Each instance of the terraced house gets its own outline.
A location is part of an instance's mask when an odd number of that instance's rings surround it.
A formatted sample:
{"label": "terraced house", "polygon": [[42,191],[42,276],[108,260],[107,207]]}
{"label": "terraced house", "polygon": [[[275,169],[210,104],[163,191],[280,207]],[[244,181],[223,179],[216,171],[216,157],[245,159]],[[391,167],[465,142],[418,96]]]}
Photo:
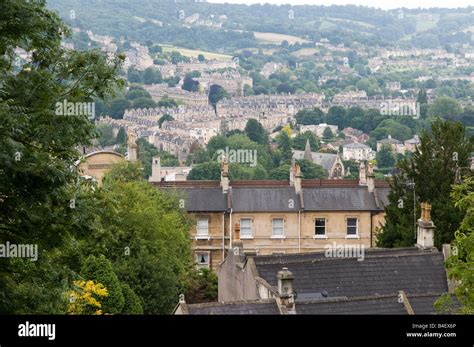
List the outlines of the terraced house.
{"label": "terraced house", "polygon": [[223,163],[221,170],[221,181],[154,182],[162,189],[175,190],[181,197],[182,207],[195,219],[195,225],[192,231],[193,247],[198,266],[216,269],[234,247],[234,242],[241,241],[245,252],[263,255],[300,253],[324,250],[327,245],[334,242],[338,244],[374,246],[377,230],[384,222],[383,207],[387,200],[389,189],[387,183],[375,180],[372,170],[361,164],[360,180],[303,180],[298,163],[292,165],[289,181],[229,181],[227,163]]}

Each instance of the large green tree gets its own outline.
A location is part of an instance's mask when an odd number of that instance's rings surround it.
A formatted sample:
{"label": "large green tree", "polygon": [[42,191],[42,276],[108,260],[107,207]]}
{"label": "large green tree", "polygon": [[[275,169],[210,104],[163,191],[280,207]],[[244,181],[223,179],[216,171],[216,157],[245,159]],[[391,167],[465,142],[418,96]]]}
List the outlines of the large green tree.
{"label": "large green tree", "polygon": [[[425,131],[420,138],[421,144],[413,155],[400,160],[397,164],[400,172],[392,178],[389,199],[390,203],[385,207],[386,217],[386,223],[378,237],[378,245],[384,247],[395,247],[412,246],[415,242],[414,218],[419,215],[418,207],[414,214],[414,198],[416,207],[421,202],[429,202],[433,206],[432,219],[436,227],[435,236],[435,244],[438,248],[444,243],[450,243],[454,237],[454,232],[458,229],[464,214],[457,209],[450,197],[451,188],[457,177],[457,172],[461,172],[469,166],[469,156],[473,149],[473,140],[466,137],[465,127],[459,123],[437,119],[432,125],[431,132]],[[413,197],[413,186],[409,183],[414,183],[415,197]]]}
{"label": "large green tree", "polygon": [[[80,222],[82,211],[75,202],[78,175],[72,168],[81,154],[76,148],[80,145],[87,145],[95,135],[94,124],[84,115],[72,115],[58,111],[57,105],[66,102],[92,102],[110,95],[116,85],[124,85],[116,76],[123,60],[121,56],[109,61],[101,51],[72,51],[61,48],[61,39],[69,35],[69,31],[57,15],[45,8],[45,1],[2,0],[0,31],[0,148],[0,242],[38,244],[39,258],[34,264],[27,259],[3,259],[0,263],[0,313],[64,313],[63,291],[68,288],[68,280],[72,274],[69,268],[64,262],[62,250],[68,248],[71,236],[83,232],[89,226]],[[31,59],[22,65],[17,64],[16,48],[21,48],[31,54]]]}

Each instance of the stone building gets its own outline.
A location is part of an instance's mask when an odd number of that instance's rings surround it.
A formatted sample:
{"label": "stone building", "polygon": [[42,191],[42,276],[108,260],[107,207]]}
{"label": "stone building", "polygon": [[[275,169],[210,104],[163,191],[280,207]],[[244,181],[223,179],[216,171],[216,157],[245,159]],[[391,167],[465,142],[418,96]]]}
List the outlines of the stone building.
{"label": "stone building", "polygon": [[289,181],[235,181],[229,182],[227,165],[223,163],[221,173],[221,181],[161,182],[158,186],[162,189],[176,190],[177,194],[182,194],[185,210],[195,218],[195,226],[192,231],[193,248],[198,265],[216,269],[233,247],[234,241],[242,241],[245,251],[260,254],[285,254],[316,251],[324,249],[325,245],[334,241],[344,244],[359,244],[369,248],[374,244],[377,230],[384,222],[384,204],[386,203],[389,189],[386,182],[375,181],[372,170],[361,172],[361,180],[302,180],[299,166],[295,163],[291,169]]}

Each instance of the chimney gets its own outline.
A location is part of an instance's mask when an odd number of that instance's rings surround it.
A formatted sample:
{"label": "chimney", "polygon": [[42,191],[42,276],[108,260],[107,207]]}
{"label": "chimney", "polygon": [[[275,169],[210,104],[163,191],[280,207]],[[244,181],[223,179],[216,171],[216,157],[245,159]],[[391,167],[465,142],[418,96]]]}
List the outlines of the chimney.
{"label": "chimney", "polygon": [[229,190],[229,168],[227,160],[228,159],[224,156],[222,159],[221,164],[221,180],[220,184],[222,188],[223,193],[227,193]]}
{"label": "chimney", "polygon": [[366,168],[365,161],[360,161],[359,172],[359,185],[361,186],[365,186],[367,185]]}
{"label": "chimney", "polygon": [[302,185],[302,175],[300,165],[297,163],[295,163],[295,168],[294,173],[295,177],[294,182],[295,192],[296,194],[300,194],[301,193]]}
{"label": "chimney", "polygon": [[431,219],[431,210],[432,208],[431,204],[425,202],[421,204],[421,217],[418,221],[417,236],[417,242],[416,246],[421,249],[428,249],[434,247],[434,234],[435,226]]}
{"label": "chimney", "polygon": [[373,193],[375,188],[375,177],[373,168],[373,164],[369,163],[368,167],[367,182],[368,189],[369,193]]}
{"label": "chimney", "polygon": [[161,180],[161,162],[160,157],[153,157],[152,160],[152,174],[149,178],[149,182],[160,182]]}
{"label": "chimney", "polygon": [[285,306],[288,308],[294,308],[294,291],[293,287],[294,277],[292,273],[284,266],[281,271],[279,271],[277,275],[278,283],[278,297],[280,301],[280,305]]}
{"label": "chimney", "polygon": [[290,173],[289,179],[290,183],[290,186],[294,186],[295,180],[295,167],[296,163],[294,157],[291,162]]}
{"label": "chimney", "polygon": [[128,135],[127,146],[128,156],[128,160],[131,162],[136,162],[138,159],[138,146],[136,142],[137,135],[132,132],[129,132]]}

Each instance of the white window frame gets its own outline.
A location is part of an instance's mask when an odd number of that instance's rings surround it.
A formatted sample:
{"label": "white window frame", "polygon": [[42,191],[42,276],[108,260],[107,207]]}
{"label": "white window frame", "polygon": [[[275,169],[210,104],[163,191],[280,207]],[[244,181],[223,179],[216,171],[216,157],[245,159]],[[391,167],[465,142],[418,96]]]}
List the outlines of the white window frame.
{"label": "white window frame", "polygon": [[[328,219],[325,217],[317,217],[315,218],[314,219],[314,233],[313,238],[316,239],[326,239],[328,238],[327,233],[327,225]],[[318,220],[324,220],[324,234],[317,234],[316,231],[316,221]]]}
{"label": "white window frame", "polygon": [[[210,239],[209,232],[209,218],[207,217],[199,217],[197,218],[196,227],[196,240],[208,240]],[[199,222],[205,220],[207,223],[207,231],[205,234],[200,232]]]}
{"label": "white window frame", "polygon": [[[346,239],[360,239],[359,230],[359,218],[357,217],[347,217],[346,220]],[[356,229],[356,233],[354,234],[350,234],[348,233],[349,225],[349,220],[351,219],[355,219],[356,221],[356,226],[355,224]],[[349,226],[352,227],[354,226]]]}
{"label": "white window frame", "polygon": [[[210,256],[210,252],[208,251],[199,251],[195,253],[196,263],[196,267],[198,270],[203,268],[210,269],[211,265]],[[207,256],[207,262],[205,263],[200,263],[199,259],[203,254],[206,258]]]}
{"label": "white window frame", "polygon": [[[272,220],[272,234],[271,238],[274,239],[282,239],[286,238],[285,235],[285,219],[282,217],[273,217]],[[275,234],[275,227],[274,222],[277,220],[281,220],[282,222],[282,227],[281,225],[282,230],[282,234],[280,235]]]}
{"label": "white window frame", "polygon": [[[253,221],[251,217],[244,217],[240,218],[240,239],[253,239],[253,229],[252,227]],[[248,228],[250,232],[247,234],[243,234],[242,232],[245,228],[242,227],[242,221],[249,221],[249,228]]]}

